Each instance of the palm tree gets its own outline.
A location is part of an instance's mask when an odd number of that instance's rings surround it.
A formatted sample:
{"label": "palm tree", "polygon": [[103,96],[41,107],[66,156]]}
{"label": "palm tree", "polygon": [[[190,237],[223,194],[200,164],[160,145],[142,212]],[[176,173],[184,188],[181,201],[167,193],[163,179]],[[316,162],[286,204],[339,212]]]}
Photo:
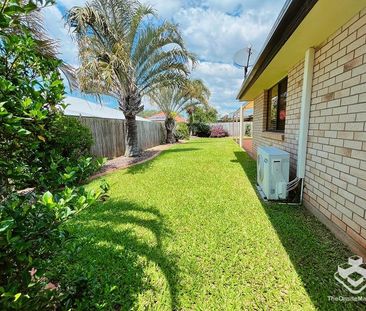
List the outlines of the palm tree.
{"label": "palm tree", "polygon": [[194,122],[194,113],[196,109],[196,106],[191,106],[189,105],[186,109],[186,111],[187,115],[188,113],[189,119],[188,123],[190,136],[194,135],[193,134],[192,125]]}
{"label": "palm tree", "polygon": [[150,7],[133,0],[94,0],[83,7],[75,7],[70,10],[67,17],[68,22],[73,31],[78,44],[81,63],[78,74],[80,89],[84,92],[97,95],[103,94],[116,98],[120,108],[124,113],[127,125],[126,156],[137,156],[140,152],[138,145],[136,115],[143,110],[142,97],[160,88],[170,86],[180,86],[190,71],[190,65],[195,64],[195,57],[188,52],[176,25],[166,22],[154,21],[155,13]]}
{"label": "palm tree", "polygon": [[175,126],[175,116],[185,110],[190,109],[198,105],[202,105],[207,106],[210,95],[210,92],[201,80],[186,80],[183,86],[172,86],[159,89],[151,93],[150,97],[153,103],[157,105],[166,116],[165,122],[165,126],[167,133],[166,143],[174,143],[175,141],[173,133]]}

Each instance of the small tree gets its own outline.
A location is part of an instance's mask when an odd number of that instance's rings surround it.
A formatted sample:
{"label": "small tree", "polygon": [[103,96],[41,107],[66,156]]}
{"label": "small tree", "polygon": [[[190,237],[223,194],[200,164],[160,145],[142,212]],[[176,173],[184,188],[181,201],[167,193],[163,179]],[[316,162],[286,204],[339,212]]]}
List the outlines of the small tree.
{"label": "small tree", "polygon": [[214,107],[210,106],[206,106],[204,107],[196,107],[192,114],[193,115],[192,119],[192,123],[196,122],[207,123],[213,123],[217,121],[217,117],[218,113],[216,109]]}
{"label": "small tree", "polygon": [[81,63],[78,75],[81,90],[88,93],[108,95],[118,99],[119,107],[123,112],[127,122],[127,133],[126,156],[137,156],[140,152],[138,145],[136,115],[143,110],[142,97],[162,87],[179,86],[190,71],[190,63],[195,62],[194,56],[188,52],[176,25],[166,22],[156,22],[152,19],[155,15],[154,11],[149,7],[132,0],[94,0],[81,7],[75,7],[70,10],[67,17],[68,22],[74,33],[78,44]]}
{"label": "small tree", "polygon": [[201,80],[187,80],[182,87],[166,87],[158,90],[150,94],[153,103],[157,105],[166,116],[165,122],[165,126],[167,133],[166,143],[174,143],[175,141],[173,133],[175,126],[175,116],[190,107],[201,105],[207,105],[209,99],[210,93],[208,89]]}

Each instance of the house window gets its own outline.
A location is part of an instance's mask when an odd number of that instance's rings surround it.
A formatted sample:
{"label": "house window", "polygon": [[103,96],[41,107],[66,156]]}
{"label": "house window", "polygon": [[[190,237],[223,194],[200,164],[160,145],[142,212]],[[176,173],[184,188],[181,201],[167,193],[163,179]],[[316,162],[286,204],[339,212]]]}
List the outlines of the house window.
{"label": "house window", "polygon": [[284,132],[285,129],[286,111],[287,87],[287,77],[282,80],[277,84],[268,90],[268,101],[267,122],[267,131]]}

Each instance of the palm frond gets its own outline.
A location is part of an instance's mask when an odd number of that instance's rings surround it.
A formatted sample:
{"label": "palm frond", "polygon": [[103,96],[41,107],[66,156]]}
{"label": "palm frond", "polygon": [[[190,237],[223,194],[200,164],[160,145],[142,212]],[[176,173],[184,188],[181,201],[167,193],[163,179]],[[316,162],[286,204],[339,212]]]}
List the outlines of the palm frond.
{"label": "palm frond", "polygon": [[193,80],[185,79],[180,86],[172,86],[170,85],[162,88],[156,89],[150,92],[149,96],[154,104],[160,108],[160,110],[164,112],[167,117],[175,113],[179,113],[183,111],[188,109],[188,107],[193,107],[198,105],[202,105],[206,106],[208,104],[209,92],[208,88],[204,84],[201,80]]}

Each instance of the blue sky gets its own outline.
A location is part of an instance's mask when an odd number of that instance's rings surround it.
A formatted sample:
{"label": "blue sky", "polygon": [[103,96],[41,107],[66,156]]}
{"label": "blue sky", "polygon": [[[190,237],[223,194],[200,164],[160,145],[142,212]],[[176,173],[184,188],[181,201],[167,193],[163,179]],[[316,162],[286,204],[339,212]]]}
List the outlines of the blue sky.
{"label": "blue sky", "polygon": [[[205,81],[212,92],[211,103],[222,115],[233,111],[240,106],[235,98],[242,81],[243,71],[233,66],[232,61],[233,54],[239,49],[251,44],[254,50],[254,58],[258,55],[267,36],[285,1],[285,0],[160,0],[141,0],[141,2],[152,5],[162,18],[178,23],[185,39],[188,48],[197,55],[200,61],[192,75]],[[72,40],[65,25],[63,17],[66,10],[76,5],[83,5],[86,0],[59,0],[55,6],[44,9],[45,24],[50,36],[59,41],[61,58],[73,66],[78,66],[77,46]],[[145,100],[147,110],[152,107]],[[74,91],[73,96],[83,96]],[[113,102],[107,103],[113,106]]]}

